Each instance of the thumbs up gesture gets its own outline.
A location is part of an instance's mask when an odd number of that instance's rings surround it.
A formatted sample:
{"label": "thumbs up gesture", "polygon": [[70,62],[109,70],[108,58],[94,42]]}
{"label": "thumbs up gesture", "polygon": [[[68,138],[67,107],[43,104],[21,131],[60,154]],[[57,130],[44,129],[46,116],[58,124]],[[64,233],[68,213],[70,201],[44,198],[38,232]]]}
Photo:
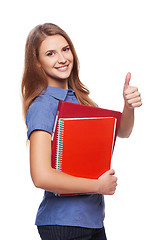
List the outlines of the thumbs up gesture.
{"label": "thumbs up gesture", "polygon": [[137,87],[130,86],[131,74],[129,71],[126,76],[125,81],[123,92],[123,96],[125,101],[125,105],[130,108],[134,108],[139,107],[142,105],[141,96],[140,92],[139,92]]}

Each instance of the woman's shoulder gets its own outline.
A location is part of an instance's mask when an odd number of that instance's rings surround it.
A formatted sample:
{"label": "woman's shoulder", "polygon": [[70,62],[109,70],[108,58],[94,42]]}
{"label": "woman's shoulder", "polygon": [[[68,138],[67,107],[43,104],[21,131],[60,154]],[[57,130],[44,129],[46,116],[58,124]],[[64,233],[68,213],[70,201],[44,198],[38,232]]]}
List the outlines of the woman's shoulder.
{"label": "woman's shoulder", "polygon": [[32,131],[37,129],[46,131],[51,133],[52,131],[53,126],[57,110],[58,104],[58,100],[54,99],[51,99],[47,96],[42,94],[37,97],[36,98],[31,104],[27,112],[26,119],[26,124],[28,129],[27,136],[28,134],[28,138]]}
{"label": "woman's shoulder", "polygon": [[39,114],[45,112],[43,113],[47,113],[47,112],[51,114],[54,114],[57,109],[58,103],[59,102],[55,99],[54,98],[50,99],[49,96],[45,95],[42,94],[42,95],[37,96],[34,101],[33,101],[29,107],[28,111],[27,112],[27,117],[31,116],[34,113],[38,114],[39,112]]}

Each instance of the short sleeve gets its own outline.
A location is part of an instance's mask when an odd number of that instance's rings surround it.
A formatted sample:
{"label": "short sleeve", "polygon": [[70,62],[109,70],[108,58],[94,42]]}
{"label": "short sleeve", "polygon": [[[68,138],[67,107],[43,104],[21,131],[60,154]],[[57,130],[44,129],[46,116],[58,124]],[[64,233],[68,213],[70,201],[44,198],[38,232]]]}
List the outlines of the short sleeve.
{"label": "short sleeve", "polygon": [[26,119],[26,124],[28,129],[27,134],[28,140],[30,137],[31,133],[35,130],[42,130],[50,133],[51,135],[55,119],[57,108],[56,103],[55,106],[50,107],[49,103],[47,104],[43,102],[34,101],[30,106],[27,112]]}

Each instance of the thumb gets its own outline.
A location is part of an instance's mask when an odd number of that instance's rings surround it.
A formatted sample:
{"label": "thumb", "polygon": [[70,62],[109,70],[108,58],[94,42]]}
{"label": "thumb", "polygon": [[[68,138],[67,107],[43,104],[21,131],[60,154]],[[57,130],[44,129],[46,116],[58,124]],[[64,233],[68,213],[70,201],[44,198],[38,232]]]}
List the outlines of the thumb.
{"label": "thumb", "polygon": [[107,172],[111,175],[114,175],[115,174],[115,170],[113,169],[111,169]]}
{"label": "thumb", "polygon": [[125,87],[128,87],[131,79],[131,74],[132,73],[128,72],[125,79],[125,85],[124,83]]}

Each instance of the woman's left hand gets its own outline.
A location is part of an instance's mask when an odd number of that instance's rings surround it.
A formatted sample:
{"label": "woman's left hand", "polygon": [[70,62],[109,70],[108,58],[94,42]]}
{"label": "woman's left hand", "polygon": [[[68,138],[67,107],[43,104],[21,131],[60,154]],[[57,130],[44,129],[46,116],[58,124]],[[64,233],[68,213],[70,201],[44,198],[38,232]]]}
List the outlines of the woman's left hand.
{"label": "woman's left hand", "polygon": [[125,105],[129,108],[130,108],[134,109],[132,108],[140,107],[142,105],[141,96],[140,92],[139,92],[137,87],[131,86],[129,85],[131,77],[131,73],[128,72],[126,76],[125,81],[123,92],[123,96],[125,101]]}

